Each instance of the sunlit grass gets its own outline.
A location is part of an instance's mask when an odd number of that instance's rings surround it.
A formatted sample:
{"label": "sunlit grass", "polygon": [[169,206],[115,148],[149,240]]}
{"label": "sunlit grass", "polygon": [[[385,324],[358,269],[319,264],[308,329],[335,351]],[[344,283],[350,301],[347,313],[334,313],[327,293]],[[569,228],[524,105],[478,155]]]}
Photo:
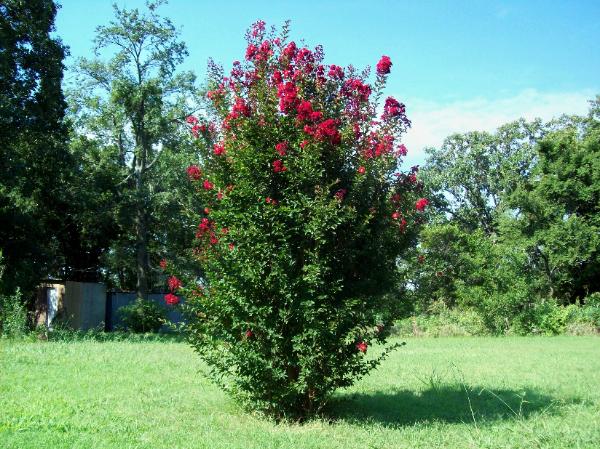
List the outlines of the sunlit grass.
{"label": "sunlit grass", "polygon": [[337,394],[322,417],[303,424],[277,424],[242,410],[203,376],[199,359],[184,342],[39,342],[33,343],[0,341],[0,448],[153,448],[435,448],[439,447],[456,448],[596,448],[600,447],[600,337],[532,337],[528,338],[473,338],[411,339],[376,371],[350,389]]}

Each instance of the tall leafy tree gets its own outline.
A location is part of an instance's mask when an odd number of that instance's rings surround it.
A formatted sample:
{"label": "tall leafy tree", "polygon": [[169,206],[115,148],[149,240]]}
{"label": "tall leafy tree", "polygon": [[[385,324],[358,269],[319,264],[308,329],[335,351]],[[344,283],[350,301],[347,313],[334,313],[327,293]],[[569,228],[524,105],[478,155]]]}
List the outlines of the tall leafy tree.
{"label": "tall leafy tree", "polygon": [[[78,64],[79,88],[73,96],[76,104],[73,109],[79,133],[105,148],[109,153],[121,178],[118,183],[120,207],[117,213],[118,225],[123,229],[121,245],[113,248],[109,256],[121,260],[133,251],[135,258],[136,291],[139,298],[146,298],[151,280],[150,251],[160,239],[156,228],[158,211],[165,200],[166,177],[170,174],[165,164],[181,148],[180,123],[193,109],[189,104],[196,94],[194,74],[176,70],[187,54],[186,46],[179,38],[179,33],[170,20],[159,16],[156,11],[161,2],[148,2],[146,11],[121,9],[114,5],[115,18],[109,25],[98,27],[94,45],[95,59],[80,59]],[[111,53],[107,60],[101,57]],[[128,236],[135,236],[131,242]]]}
{"label": "tall leafy tree", "polygon": [[6,268],[2,288],[8,292],[19,286],[26,292],[30,291],[38,281],[56,268],[54,262],[57,248],[55,236],[60,235],[65,204],[63,192],[72,161],[66,147],[67,128],[63,121],[66,106],[61,88],[65,50],[60,40],[52,36],[57,7],[52,0],[4,0],[0,6],[0,245],[5,258]]}
{"label": "tall leafy tree", "polygon": [[535,154],[534,147],[537,140],[547,132],[540,119],[529,123],[522,119],[502,126],[494,133],[473,131],[463,134],[455,134],[448,137],[440,148],[426,148],[428,156],[427,162],[420,174],[426,184],[436,195],[435,202],[442,213],[450,216],[452,220],[461,224],[466,230],[474,230],[480,228],[488,235],[496,232],[498,215],[503,210],[500,206],[505,194],[515,189],[521,179],[527,179],[535,163]]}
{"label": "tall leafy tree", "polygon": [[516,211],[516,218],[512,223],[512,230],[517,229],[516,238],[521,238],[531,253],[532,263],[545,281],[547,295],[566,302],[600,290],[600,123],[600,97],[592,102],[588,117],[566,121],[564,127],[546,136],[537,146],[538,162],[532,176],[527,182],[522,183],[510,198],[511,205]]}

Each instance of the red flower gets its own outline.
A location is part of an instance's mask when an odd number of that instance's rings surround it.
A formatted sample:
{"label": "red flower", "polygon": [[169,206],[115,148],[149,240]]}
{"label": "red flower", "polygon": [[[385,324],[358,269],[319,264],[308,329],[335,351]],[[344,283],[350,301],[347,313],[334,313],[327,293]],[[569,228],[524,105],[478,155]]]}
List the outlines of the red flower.
{"label": "red flower", "polygon": [[345,189],[339,189],[339,190],[335,192],[334,196],[338,201],[342,201],[344,198],[347,192],[347,190]]}
{"label": "red flower", "polygon": [[204,180],[203,184],[203,188],[206,190],[212,190],[214,188],[214,184],[208,180]]}
{"label": "red flower", "polygon": [[217,194],[217,198],[218,200],[222,200],[223,196],[223,194],[220,190]]}
{"label": "red flower", "polygon": [[278,85],[278,96],[280,99],[280,103],[279,107],[281,112],[287,113],[294,109],[298,103],[297,93],[298,93],[297,89],[294,83],[289,81]]}
{"label": "red flower", "polygon": [[249,339],[250,338],[252,338],[254,334],[253,334],[252,330],[248,329],[245,333],[245,337]]}
{"label": "red flower", "polygon": [[186,171],[189,179],[192,180],[196,180],[200,179],[202,175],[202,171],[200,169],[197,165],[190,165],[187,169]]}
{"label": "red flower", "polygon": [[283,164],[283,161],[279,159],[275,160],[272,164],[273,166],[273,171],[276,173],[287,171],[287,166],[286,168]]}
{"label": "red flower", "polygon": [[305,101],[301,101],[297,108],[297,112],[298,114],[297,116],[298,120],[303,121],[309,120],[313,111],[311,102],[309,101],[303,100]]}
{"label": "red flower", "polygon": [[186,118],[186,121],[188,124],[195,125],[198,123],[198,119],[195,117],[191,115]]}
{"label": "red flower", "polygon": [[392,219],[397,220],[401,217],[400,213],[396,211],[392,215]]}
{"label": "red flower", "polygon": [[253,59],[253,58],[258,51],[258,48],[253,44],[249,44],[246,50],[246,54],[245,56],[246,60],[250,60]]}
{"label": "red flower", "polygon": [[288,143],[284,141],[277,144],[276,144],[275,148],[278,153],[282,156],[285,156],[288,148]]}
{"label": "red flower", "polygon": [[401,144],[397,149],[396,153],[395,154],[396,157],[401,156],[406,156],[407,154],[407,149],[405,145],[403,144]]}
{"label": "red flower", "polygon": [[213,148],[213,153],[218,156],[224,155],[226,152],[225,148],[223,144],[215,144]]}
{"label": "red flower", "polygon": [[229,250],[233,250],[235,247],[234,243],[229,243],[228,248],[229,246]]}
{"label": "red flower", "polygon": [[366,170],[364,166],[360,166],[357,171],[358,171],[359,174],[363,174],[367,171]]}
{"label": "red flower", "polygon": [[163,270],[165,270],[167,267],[167,260],[165,259],[161,259],[159,263],[160,268]]}
{"label": "red flower", "polygon": [[203,214],[209,215],[210,213],[210,209],[207,207],[205,207],[203,211],[205,213]]}
{"label": "red flower", "polygon": [[175,305],[179,303],[180,302],[180,298],[177,296],[171,293],[164,295],[165,302],[169,305]]}
{"label": "red flower", "polygon": [[366,353],[367,349],[368,346],[366,342],[362,341],[358,341],[360,342],[356,343],[356,347],[360,352],[365,353]]}
{"label": "red flower", "polygon": [[390,69],[392,65],[392,63],[389,57],[384,55],[377,64],[376,67],[378,76],[379,75],[385,75],[390,73]]}
{"label": "red flower", "polygon": [[328,140],[331,144],[336,145],[341,142],[341,136],[337,128],[338,122],[333,119],[327,119],[319,124],[315,134],[315,139],[323,141]]}
{"label": "red flower", "polygon": [[291,60],[291,59],[295,58],[297,50],[297,46],[296,46],[295,42],[292,41],[287,45],[283,51],[283,56]]}
{"label": "red flower", "polygon": [[417,211],[424,211],[425,207],[429,204],[429,200],[425,198],[419,198],[421,199],[417,200],[415,206]]}
{"label": "red flower", "polygon": [[168,282],[169,289],[173,292],[182,287],[182,283],[177,277],[173,276],[172,276],[170,277],[169,277],[167,282]]}
{"label": "red flower", "polygon": [[384,111],[381,117],[384,120],[391,119],[389,118],[399,117],[402,122],[407,126],[411,126],[411,123],[406,116],[406,112],[405,105],[399,102],[392,97],[388,97],[385,102],[384,107]]}
{"label": "red flower", "polygon": [[271,79],[274,85],[278,85],[282,83],[283,82],[283,78],[281,73],[279,70],[275,70],[273,73],[273,74]]}
{"label": "red flower", "polygon": [[309,143],[309,141],[308,140],[303,140],[300,144],[300,146],[303,150]]}
{"label": "red flower", "polygon": [[234,114],[236,119],[239,115],[240,115],[248,117],[251,113],[250,107],[246,104],[244,99],[239,97],[237,97],[233,106],[232,110],[232,114]]}
{"label": "red flower", "polygon": [[343,79],[344,75],[344,69],[341,67],[335,65],[331,65],[329,69],[328,76],[333,79],[337,79],[339,80]]}

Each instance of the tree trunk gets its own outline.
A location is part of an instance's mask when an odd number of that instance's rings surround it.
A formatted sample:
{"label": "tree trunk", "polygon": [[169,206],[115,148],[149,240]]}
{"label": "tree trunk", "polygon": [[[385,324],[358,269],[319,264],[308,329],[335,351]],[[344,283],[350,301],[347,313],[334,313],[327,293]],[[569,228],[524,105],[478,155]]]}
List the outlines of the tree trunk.
{"label": "tree trunk", "polygon": [[135,186],[136,208],[135,215],[136,247],[136,270],[137,274],[136,289],[136,295],[138,300],[147,300],[148,296],[149,261],[148,252],[148,222],[147,199],[147,191],[145,183],[146,155],[146,149],[144,144],[142,144],[139,153],[139,157],[136,158],[134,169],[135,171]]}

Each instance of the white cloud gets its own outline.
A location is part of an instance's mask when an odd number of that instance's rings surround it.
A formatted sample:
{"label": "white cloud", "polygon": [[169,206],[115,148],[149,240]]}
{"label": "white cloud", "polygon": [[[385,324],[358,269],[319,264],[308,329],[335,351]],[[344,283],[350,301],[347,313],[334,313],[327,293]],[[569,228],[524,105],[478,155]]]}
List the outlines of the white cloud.
{"label": "white cloud", "polygon": [[407,114],[412,122],[412,127],[405,136],[403,140],[409,151],[406,161],[409,164],[424,163],[424,147],[436,147],[441,145],[445,137],[455,133],[462,133],[470,131],[493,131],[501,125],[522,117],[529,120],[539,117],[545,121],[564,114],[586,114],[589,106],[588,101],[595,97],[596,92],[589,90],[559,93],[545,93],[532,89],[527,89],[514,96],[496,100],[479,97],[469,100],[443,104],[420,99],[406,100]]}

